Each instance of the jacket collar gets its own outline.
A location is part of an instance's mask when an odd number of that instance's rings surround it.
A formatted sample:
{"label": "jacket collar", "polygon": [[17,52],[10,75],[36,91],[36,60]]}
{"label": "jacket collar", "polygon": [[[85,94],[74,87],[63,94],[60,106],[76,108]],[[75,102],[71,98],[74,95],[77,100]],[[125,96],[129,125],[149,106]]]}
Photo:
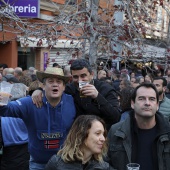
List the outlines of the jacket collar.
{"label": "jacket collar", "polygon": [[120,122],[121,124],[120,128],[115,132],[115,135],[120,137],[124,139],[129,136],[130,136],[130,128],[126,128],[129,127],[130,127],[131,122],[130,124],[131,120],[130,116],[129,115],[125,121]]}
{"label": "jacket collar", "polygon": [[[124,124],[122,121],[122,124],[118,130],[116,131],[115,135],[120,137],[124,139],[131,134],[131,130],[136,130],[134,131],[138,130],[135,128],[137,128],[137,124],[134,117],[134,111],[132,110],[127,118],[124,122]],[[156,124],[158,131],[158,136],[168,133],[170,133],[170,125],[168,119],[164,118],[164,117],[160,112],[156,112]],[[127,127],[131,127],[132,128],[127,128]]]}

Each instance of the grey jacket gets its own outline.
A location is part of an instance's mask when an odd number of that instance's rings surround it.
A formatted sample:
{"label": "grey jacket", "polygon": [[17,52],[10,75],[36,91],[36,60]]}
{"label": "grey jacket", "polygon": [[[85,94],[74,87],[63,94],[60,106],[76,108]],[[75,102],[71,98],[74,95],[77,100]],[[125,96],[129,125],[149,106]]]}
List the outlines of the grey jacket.
{"label": "grey jacket", "polygon": [[72,162],[70,163],[66,163],[62,160],[60,156],[54,155],[53,155],[51,159],[48,162],[44,170],[114,170],[114,169],[110,167],[108,163],[104,162],[100,163],[94,160],[90,160],[87,166],[85,167],[83,167],[82,163],[79,161]]}
{"label": "grey jacket", "polygon": [[[132,116],[129,116],[125,121],[121,122],[118,123],[112,126],[110,130],[108,135],[109,145],[108,156],[105,160],[114,168],[118,170],[126,170],[126,165],[131,162],[132,162],[132,150],[131,129],[131,123]],[[159,170],[170,170],[170,126],[168,120],[165,119],[161,113],[157,112],[156,115],[156,120],[158,128],[158,135],[156,143],[157,143],[157,152],[158,164]],[[133,112],[134,111],[130,112],[133,113]]]}

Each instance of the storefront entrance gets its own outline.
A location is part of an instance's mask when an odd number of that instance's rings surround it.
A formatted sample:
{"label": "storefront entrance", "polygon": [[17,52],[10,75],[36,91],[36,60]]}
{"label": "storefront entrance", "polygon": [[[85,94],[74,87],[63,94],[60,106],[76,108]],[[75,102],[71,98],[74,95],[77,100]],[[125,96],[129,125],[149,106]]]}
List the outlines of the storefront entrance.
{"label": "storefront entrance", "polygon": [[18,52],[18,67],[20,67],[24,70],[26,70],[30,67],[35,67],[35,49],[33,48],[29,48],[25,51],[24,52],[23,48],[19,47]]}

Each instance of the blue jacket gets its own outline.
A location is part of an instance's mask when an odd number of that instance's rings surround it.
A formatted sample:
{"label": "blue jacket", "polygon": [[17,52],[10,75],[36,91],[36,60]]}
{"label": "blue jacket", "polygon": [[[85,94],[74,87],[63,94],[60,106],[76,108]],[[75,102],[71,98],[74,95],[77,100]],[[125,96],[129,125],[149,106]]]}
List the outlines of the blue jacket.
{"label": "blue jacket", "polygon": [[6,117],[1,117],[1,126],[3,141],[3,143],[5,147],[10,146],[23,144],[28,143],[28,134],[27,129],[22,119],[18,118]]}
{"label": "blue jacket", "polygon": [[60,103],[56,107],[52,107],[48,102],[44,94],[43,99],[43,107],[37,108],[33,103],[31,97],[25,97],[15,101],[10,102],[7,106],[0,107],[0,113],[5,115],[3,116],[17,117],[22,118],[28,130],[29,142],[29,150],[30,154],[33,158],[36,163],[46,164],[50,157],[55,154],[59,149],[63,143],[74,120],[76,113],[74,104],[72,96],[67,94],[63,93]]}

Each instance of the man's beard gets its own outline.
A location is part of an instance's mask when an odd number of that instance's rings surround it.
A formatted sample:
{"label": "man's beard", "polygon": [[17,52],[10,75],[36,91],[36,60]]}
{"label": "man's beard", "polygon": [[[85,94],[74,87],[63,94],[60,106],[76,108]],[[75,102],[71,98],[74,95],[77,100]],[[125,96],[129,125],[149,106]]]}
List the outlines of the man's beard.
{"label": "man's beard", "polygon": [[159,96],[163,94],[163,90],[162,90],[158,92],[159,94]]}
{"label": "man's beard", "polygon": [[76,88],[79,89],[79,83],[77,82],[73,82]]}

